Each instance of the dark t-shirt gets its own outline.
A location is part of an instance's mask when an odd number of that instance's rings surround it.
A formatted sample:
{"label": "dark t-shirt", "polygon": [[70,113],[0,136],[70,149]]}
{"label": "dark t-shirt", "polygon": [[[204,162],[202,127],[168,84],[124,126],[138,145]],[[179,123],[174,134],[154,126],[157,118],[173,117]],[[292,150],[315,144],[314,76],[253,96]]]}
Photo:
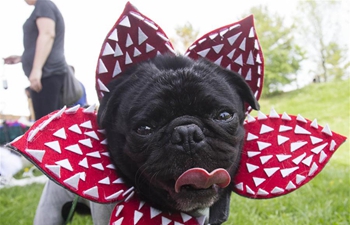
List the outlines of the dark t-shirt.
{"label": "dark t-shirt", "polygon": [[33,64],[36,46],[36,42],[38,35],[38,28],[36,22],[38,18],[44,17],[52,19],[55,23],[55,37],[52,49],[44,65],[42,72],[43,72],[42,77],[47,77],[53,75],[57,75],[66,74],[67,68],[64,52],[64,39],[65,27],[64,20],[60,12],[54,3],[49,0],[37,0],[35,7],[31,15],[26,21],[23,26],[23,37],[24,51],[22,55],[22,65],[25,75],[29,77]]}

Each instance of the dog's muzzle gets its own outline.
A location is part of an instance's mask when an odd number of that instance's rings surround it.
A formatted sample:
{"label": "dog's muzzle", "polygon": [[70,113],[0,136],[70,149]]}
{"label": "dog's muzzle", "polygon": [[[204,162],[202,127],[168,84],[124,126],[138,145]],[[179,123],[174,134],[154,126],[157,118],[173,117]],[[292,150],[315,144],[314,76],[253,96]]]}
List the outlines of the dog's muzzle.
{"label": "dog's muzzle", "polygon": [[171,143],[175,145],[178,149],[183,151],[189,154],[193,154],[195,153],[197,149],[199,149],[205,145],[204,141],[205,137],[200,127],[195,124],[189,124],[185,125],[181,125],[174,128],[171,139]]}

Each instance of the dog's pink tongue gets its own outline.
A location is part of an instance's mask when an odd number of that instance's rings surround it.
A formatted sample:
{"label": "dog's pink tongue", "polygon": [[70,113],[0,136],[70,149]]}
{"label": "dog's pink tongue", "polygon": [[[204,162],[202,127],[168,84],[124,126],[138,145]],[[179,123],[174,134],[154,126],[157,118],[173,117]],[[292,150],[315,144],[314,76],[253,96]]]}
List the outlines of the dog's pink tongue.
{"label": "dog's pink tongue", "polygon": [[208,188],[214,184],[215,184],[222,188],[226,187],[230,184],[231,180],[231,178],[229,174],[226,170],[220,168],[215,170],[210,173],[208,173],[205,169],[201,168],[191,168],[183,173],[176,181],[175,186],[175,192],[178,193],[180,192],[180,188],[185,185],[189,185],[196,189],[204,189]]}

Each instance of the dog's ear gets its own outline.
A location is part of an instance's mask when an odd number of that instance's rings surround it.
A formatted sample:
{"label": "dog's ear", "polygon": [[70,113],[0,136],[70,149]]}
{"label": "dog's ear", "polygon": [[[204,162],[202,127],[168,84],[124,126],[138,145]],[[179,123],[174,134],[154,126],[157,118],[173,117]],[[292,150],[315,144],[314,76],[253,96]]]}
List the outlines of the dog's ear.
{"label": "dog's ear", "polygon": [[[248,84],[241,75],[236,72],[224,68],[204,58],[202,58],[196,61],[201,66],[201,70],[207,70],[207,72],[211,72],[213,73],[220,74],[227,83],[232,86],[236,90],[243,101],[251,106],[252,109],[259,110],[260,108],[259,104],[250,87]],[[246,110],[249,111],[251,110]]]}
{"label": "dog's ear", "polygon": [[118,107],[122,98],[122,96],[127,85],[126,86],[128,76],[121,76],[120,78],[113,80],[108,84],[108,89],[111,91],[106,93],[100,101],[100,105],[98,110],[97,119],[98,123],[101,128],[105,128],[106,124],[109,124],[113,122],[113,116],[117,110]]}
{"label": "dog's ear", "polygon": [[109,103],[111,100],[111,95],[112,94],[108,93],[103,96],[103,97],[100,101],[100,105],[98,109],[97,118],[98,123],[101,128],[105,127],[104,126],[105,120],[107,119],[106,116],[108,115],[108,111],[109,107],[108,108]]}
{"label": "dog's ear", "polygon": [[242,76],[235,72],[228,70],[224,70],[224,73],[227,80],[230,85],[234,85],[240,96],[244,101],[250,105],[253,109],[258,110],[260,109],[260,106],[257,100],[248,84],[245,81]]}
{"label": "dog's ear", "polygon": [[221,70],[221,74],[223,74],[226,80],[230,85],[234,86],[240,96],[243,100],[245,102],[249,104],[253,109],[258,110],[260,109],[260,106],[258,102],[251,89],[242,76],[237,73],[230,70],[222,69],[224,68],[220,67],[217,69]]}

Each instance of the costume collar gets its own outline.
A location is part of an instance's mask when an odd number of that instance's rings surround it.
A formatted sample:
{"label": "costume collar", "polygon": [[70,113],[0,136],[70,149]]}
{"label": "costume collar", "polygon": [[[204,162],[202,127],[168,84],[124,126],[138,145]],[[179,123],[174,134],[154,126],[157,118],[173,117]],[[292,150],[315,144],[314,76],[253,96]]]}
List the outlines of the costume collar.
{"label": "costume collar", "polygon": [[[204,216],[195,217],[182,212],[173,213],[163,212],[140,200],[133,187],[128,186],[117,173],[109,157],[104,130],[98,127],[94,105],[84,110],[76,106],[68,109],[65,107],[40,119],[22,136],[10,143],[8,147],[17,150],[33,163],[51,179],[65,188],[84,198],[100,203],[118,202],[111,216],[110,225],[148,224],[203,224],[209,219]],[[232,181],[232,191],[243,196],[256,199],[271,198],[287,194],[299,188],[315,177],[324,167],[337,148],[345,141],[346,137],[332,132],[327,124],[323,127],[299,115],[278,114],[274,109],[267,115],[260,112],[256,118],[249,115],[251,109],[247,107],[247,118],[244,125],[246,131],[241,163],[237,174]],[[160,27],[150,19],[136,10],[131,4],[127,3],[124,11],[107,36],[102,46],[96,71],[96,89],[100,100],[108,90],[107,85],[112,79],[116,79],[128,67],[157,55],[166,53],[175,54],[170,41]],[[258,100],[262,92],[264,61],[260,45],[254,28],[253,16],[210,32],[197,40],[184,54],[194,59],[204,57],[225,68],[239,72],[245,79]]]}

